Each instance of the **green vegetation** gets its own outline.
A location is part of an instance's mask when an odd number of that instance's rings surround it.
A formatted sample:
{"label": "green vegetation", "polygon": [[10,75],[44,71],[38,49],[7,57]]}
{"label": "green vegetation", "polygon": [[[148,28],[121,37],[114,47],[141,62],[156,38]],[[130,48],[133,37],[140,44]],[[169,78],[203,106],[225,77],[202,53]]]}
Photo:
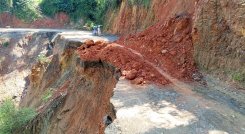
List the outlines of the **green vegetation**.
{"label": "green vegetation", "polygon": [[232,78],[234,80],[240,82],[245,82],[245,73],[243,73],[235,72],[237,73],[233,73]]}
{"label": "green vegetation", "polygon": [[82,18],[84,20],[87,22],[92,21],[98,23],[102,23],[102,19],[103,19],[106,13],[109,9],[118,7],[120,4],[120,0],[72,0],[68,1],[64,0],[51,0],[53,1],[47,0],[43,0],[40,5],[41,8],[43,13],[48,16],[53,16],[57,13],[60,12],[64,12],[68,14],[72,20],[76,22],[77,21]]}
{"label": "green vegetation", "polygon": [[0,3],[0,12],[8,12],[14,15],[22,20],[29,22],[34,20],[40,17],[41,17],[41,13],[38,7],[40,0],[1,0]]}
{"label": "green vegetation", "polygon": [[18,129],[19,129],[25,125],[36,116],[36,112],[32,109],[28,108],[17,109],[14,104],[13,101],[9,100],[6,100],[0,107],[0,134],[11,134]]}
{"label": "green vegetation", "polygon": [[38,62],[42,63],[40,64],[50,63],[52,61],[50,59],[43,54],[38,55],[38,59],[37,57]]}
{"label": "green vegetation", "polygon": [[41,99],[42,99],[43,102],[47,102],[53,95],[53,90],[51,89],[47,89],[49,90],[46,90]]}
{"label": "green vegetation", "polygon": [[76,21],[82,18],[86,20],[95,20],[94,13],[95,13],[97,4],[95,0],[57,0],[51,0],[53,1],[47,0],[43,0],[40,5],[41,8],[43,13],[48,16],[53,16],[57,13],[60,12],[64,12],[68,14],[73,21]]}
{"label": "green vegetation", "polygon": [[9,42],[5,42],[2,44],[4,47],[8,47],[9,46]]}
{"label": "green vegetation", "polygon": [[147,8],[150,6],[151,2],[151,0],[128,0],[129,4],[132,5],[141,5]]}
{"label": "green vegetation", "polygon": [[1,0],[0,3],[0,12],[9,11],[11,11],[12,5],[12,0]]}
{"label": "green vegetation", "polygon": [[35,20],[40,17],[41,17],[41,13],[38,7],[38,0],[13,0],[13,11],[12,9],[13,14],[17,15],[15,16],[25,21],[30,21],[28,22]]}
{"label": "green vegetation", "polygon": [[[108,10],[118,8],[122,0],[1,0],[0,3],[0,13],[3,12],[9,12],[12,14],[25,21],[32,21],[40,17],[45,16],[54,17],[56,13],[63,12],[67,13],[70,17],[71,20],[75,22],[79,21],[81,19],[85,22],[91,22],[91,21],[95,23],[102,24],[104,18]],[[144,1],[146,0],[143,0],[143,3],[148,3]],[[133,2],[134,4],[138,2]]]}

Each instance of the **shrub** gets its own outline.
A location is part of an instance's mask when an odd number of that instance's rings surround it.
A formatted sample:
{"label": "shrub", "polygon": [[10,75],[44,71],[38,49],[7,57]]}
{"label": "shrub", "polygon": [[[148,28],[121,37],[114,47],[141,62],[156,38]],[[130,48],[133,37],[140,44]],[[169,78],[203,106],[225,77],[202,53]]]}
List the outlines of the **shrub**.
{"label": "shrub", "polygon": [[0,3],[0,12],[5,12],[7,11],[13,14],[20,19],[24,21],[25,21],[29,22],[34,20],[40,17],[41,17],[41,12],[40,12],[38,4],[39,4],[40,0],[1,0]]}
{"label": "shrub", "polygon": [[8,47],[9,46],[9,42],[5,42],[2,44],[4,47]]}
{"label": "shrub", "polygon": [[53,90],[51,89],[50,89],[46,90],[46,91],[43,95],[41,99],[42,99],[42,101],[46,102],[51,98],[53,94]]}
{"label": "shrub", "polygon": [[40,5],[42,11],[45,15],[53,17],[56,13],[60,12],[64,12],[68,14],[73,21],[77,21],[81,18],[83,18],[85,20],[90,20],[94,21],[95,19],[94,14],[96,10],[96,6],[97,6],[96,0],[51,0],[43,0]]}
{"label": "shrub", "polygon": [[41,13],[39,9],[39,4],[40,0],[1,0],[0,3],[0,12],[9,12],[17,17],[22,20],[28,22],[32,21],[40,17],[41,17]]}
{"label": "shrub", "polygon": [[15,16],[25,21],[30,22],[35,20],[40,17],[41,17],[41,13],[38,6],[38,1],[36,0],[13,0],[13,7],[12,11]]}
{"label": "shrub", "polygon": [[36,112],[32,109],[31,108],[27,108],[17,109],[14,104],[13,101],[9,100],[6,100],[0,107],[0,134],[10,134],[14,132],[15,130],[19,129],[25,125],[36,116]]}
{"label": "shrub", "polygon": [[50,63],[52,61],[50,59],[43,54],[38,55],[38,59],[37,57],[38,62],[42,63],[40,64]]}
{"label": "shrub", "polygon": [[10,11],[11,9],[12,4],[12,0],[0,0],[0,12]]}
{"label": "shrub", "polygon": [[63,0],[51,0],[53,1],[47,0],[43,0],[40,5],[42,11],[45,15],[53,17],[56,13],[60,12],[64,12],[68,14],[73,21],[77,21],[82,18],[85,21],[83,22],[88,22],[90,21],[98,23],[102,23],[107,11],[110,9],[114,9],[118,7],[120,4],[121,0],[71,0],[67,1]]}

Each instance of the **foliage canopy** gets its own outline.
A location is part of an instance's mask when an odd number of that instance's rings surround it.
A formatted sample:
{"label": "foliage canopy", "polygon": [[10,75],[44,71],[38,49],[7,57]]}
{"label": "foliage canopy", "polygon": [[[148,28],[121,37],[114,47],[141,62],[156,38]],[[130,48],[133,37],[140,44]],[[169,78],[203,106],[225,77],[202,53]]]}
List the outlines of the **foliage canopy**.
{"label": "foliage canopy", "polygon": [[[85,22],[93,22],[102,24],[106,16],[106,14],[109,10],[113,10],[117,9],[120,5],[122,1],[123,0],[1,0],[0,3],[0,12],[8,11],[9,12],[13,14],[19,18],[26,21],[32,21],[40,17],[45,16],[54,17],[57,13],[61,12],[65,12],[69,15],[71,20],[75,22],[81,19]],[[142,6],[149,7],[151,0],[127,0],[128,5],[138,5]]]}

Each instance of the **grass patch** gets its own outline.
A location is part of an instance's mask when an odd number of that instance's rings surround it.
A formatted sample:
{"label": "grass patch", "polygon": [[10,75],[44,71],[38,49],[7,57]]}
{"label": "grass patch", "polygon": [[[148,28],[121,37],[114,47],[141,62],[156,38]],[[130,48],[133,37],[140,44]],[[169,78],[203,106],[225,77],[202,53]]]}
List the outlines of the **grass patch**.
{"label": "grass patch", "polygon": [[245,82],[245,73],[241,73],[237,72],[232,74],[232,79],[239,82],[243,82],[241,83]]}
{"label": "grass patch", "polygon": [[53,95],[53,90],[51,89],[47,89],[49,90],[46,90],[44,94],[43,94],[41,99],[42,99],[43,102],[47,102]]}
{"label": "grass patch", "polygon": [[37,57],[38,62],[42,63],[40,64],[50,63],[52,61],[50,59],[43,54],[38,55],[38,59]]}
{"label": "grass patch", "polygon": [[34,109],[28,108],[23,108],[19,109],[15,106],[13,101],[11,100],[6,100],[0,107],[0,134],[11,134],[18,129],[19,129],[25,125],[36,116],[36,113]]}
{"label": "grass patch", "polygon": [[135,5],[140,5],[146,7],[144,8],[149,8],[151,3],[151,0],[128,0],[129,5],[132,5],[130,6]]}

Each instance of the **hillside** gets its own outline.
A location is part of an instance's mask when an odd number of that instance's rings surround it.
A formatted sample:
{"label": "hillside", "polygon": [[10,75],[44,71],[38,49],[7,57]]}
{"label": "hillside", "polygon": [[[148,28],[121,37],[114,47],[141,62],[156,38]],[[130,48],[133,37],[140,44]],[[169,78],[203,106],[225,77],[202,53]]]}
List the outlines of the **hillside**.
{"label": "hillside", "polygon": [[[245,4],[243,0],[112,0],[94,0],[88,1],[84,0],[64,1],[60,0],[54,1],[39,0],[35,2],[36,9],[24,6],[33,1],[18,0],[25,3],[19,4],[14,0],[6,1],[9,6],[1,5],[0,16],[0,26],[5,28],[0,28],[0,134],[12,133],[17,134],[115,134],[233,134],[245,134],[245,128],[245,22]],[[27,18],[31,15],[20,16],[15,12],[17,6],[19,11],[32,11],[41,15],[28,23]],[[103,24],[103,33],[99,36],[95,35],[90,31],[80,31],[80,27],[91,29],[96,24]]]}

